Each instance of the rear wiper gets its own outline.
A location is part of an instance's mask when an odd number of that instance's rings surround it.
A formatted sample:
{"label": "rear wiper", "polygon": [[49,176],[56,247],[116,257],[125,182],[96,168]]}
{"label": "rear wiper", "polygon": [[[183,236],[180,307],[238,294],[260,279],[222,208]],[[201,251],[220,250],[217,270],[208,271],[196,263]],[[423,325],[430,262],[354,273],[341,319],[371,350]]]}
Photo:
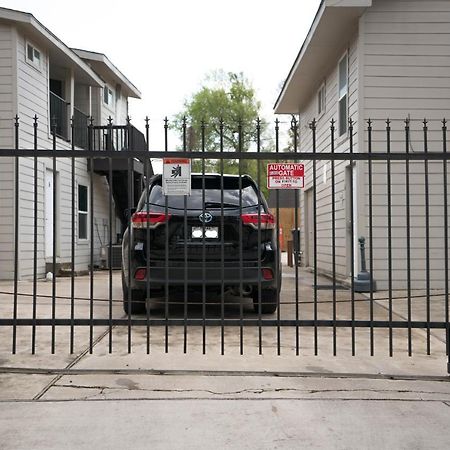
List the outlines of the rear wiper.
{"label": "rear wiper", "polygon": [[218,202],[214,202],[208,201],[210,202],[205,202],[205,208],[221,208],[222,206],[225,208],[239,208],[239,204],[228,203],[224,202],[225,203]]}

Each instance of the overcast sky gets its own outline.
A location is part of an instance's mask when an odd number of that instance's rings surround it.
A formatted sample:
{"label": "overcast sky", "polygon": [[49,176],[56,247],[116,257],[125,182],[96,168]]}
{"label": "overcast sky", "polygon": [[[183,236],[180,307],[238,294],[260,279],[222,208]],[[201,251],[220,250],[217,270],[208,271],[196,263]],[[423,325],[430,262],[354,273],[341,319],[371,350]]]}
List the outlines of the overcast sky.
{"label": "overcast sky", "polygon": [[206,73],[216,69],[228,71],[242,72],[250,79],[263,105],[263,115],[269,119],[278,93],[280,84],[284,81],[305,38],[321,0],[158,0],[137,1],[109,0],[79,0],[70,2],[62,0],[0,0],[1,6],[32,13],[39,21],[61,39],[68,46],[104,53],[129,79],[142,93],[142,100],[130,100],[130,113],[133,123],[140,128],[146,114],[151,119],[152,129],[160,126],[165,115],[171,117],[181,110],[184,100],[197,90]]}

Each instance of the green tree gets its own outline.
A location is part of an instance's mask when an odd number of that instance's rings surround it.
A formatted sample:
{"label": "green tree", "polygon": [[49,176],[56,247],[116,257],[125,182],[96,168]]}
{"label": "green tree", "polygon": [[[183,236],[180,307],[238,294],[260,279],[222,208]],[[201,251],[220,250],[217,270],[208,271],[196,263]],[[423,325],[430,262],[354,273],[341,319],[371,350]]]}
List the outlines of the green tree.
{"label": "green tree", "polygon": [[[224,151],[253,151],[257,149],[258,133],[261,151],[268,151],[269,140],[264,139],[268,124],[263,120],[259,120],[261,105],[251,84],[242,73],[225,72],[221,70],[213,72],[205,78],[200,89],[192,95],[190,99],[185,102],[183,110],[175,117],[174,126],[178,131],[188,151],[196,152],[204,150],[209,152]],[[247,173],[257,180],[257,161],[242,159],[240,165],[242,175]],[[239,173],[239,162],[235,160],[224,160],[224,173]],[[221,171],[220,161],[216,160],[205,161],[205,171]],[[260,172],[261,186],[265,186],[265,164],[260,163]],[[202,171],[202,164],[201,160],[194,160],[193,165],[193,171]]]}

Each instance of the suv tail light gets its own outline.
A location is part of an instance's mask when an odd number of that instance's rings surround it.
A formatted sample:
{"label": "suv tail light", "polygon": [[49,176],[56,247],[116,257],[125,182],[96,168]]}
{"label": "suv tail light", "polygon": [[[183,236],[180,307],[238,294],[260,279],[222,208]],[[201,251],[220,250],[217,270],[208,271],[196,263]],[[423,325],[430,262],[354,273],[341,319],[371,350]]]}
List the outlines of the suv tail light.
{"label": "suv tail light", "polygon": [[274,216],[270,213],[260,213],[259,216],[257,212],[252,214],[242,214],[241,217],[243,225],[248,225],[254,228],[254,229],[258,229],[258,225],[260,225],[261,230],[269,230],[275,228],[275,220]]}
{"label": "suv tail light", "polygon": [[142,211],[134,213],[131,219],[132,225],[133,228],[137,228],[144,229],[148,228],[153,229],[162,224],[166,222],[170,219],[170,214],[149,212]]}

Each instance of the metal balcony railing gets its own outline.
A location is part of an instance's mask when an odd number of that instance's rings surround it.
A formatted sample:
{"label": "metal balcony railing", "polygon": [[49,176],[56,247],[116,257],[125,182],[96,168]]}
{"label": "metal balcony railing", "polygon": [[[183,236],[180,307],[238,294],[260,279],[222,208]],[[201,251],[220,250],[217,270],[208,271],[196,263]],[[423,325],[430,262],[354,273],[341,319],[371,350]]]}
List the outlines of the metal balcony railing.
{"label": "metal balcony railing", "polygon": [[73,118],[73,144],[78,147],[84,149],[88,149],[88,126],[89,116],[85,114],[78,109],[74,107]]}
{"label": "metal balcony railing", "polygon": [[54,93],[50,91],[50,124],[52,132],[54,131],[56,135],[64,139],[68,140],[69,136],[68,129],[69,113],[68,109],[69,103]]}

